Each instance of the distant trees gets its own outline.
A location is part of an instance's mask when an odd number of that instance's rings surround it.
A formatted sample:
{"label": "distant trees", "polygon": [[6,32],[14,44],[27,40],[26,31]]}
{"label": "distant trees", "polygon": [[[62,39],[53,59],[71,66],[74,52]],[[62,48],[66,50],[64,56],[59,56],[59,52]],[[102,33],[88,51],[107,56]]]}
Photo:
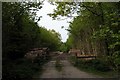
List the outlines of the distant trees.
{"label": "distant trees", "polygon": [[64,43],[62,42],[60,47],[59,50],[63,52],[68,52],[68,47],[67,49],[66,43]]}
{"label": "distant trees", "polygon": [[60,37],[61,38],[60,34],[56,32],[54,31],[56,30],[47,30],[47,29],[43,27],[42,26],[40,30],[41,34],[40,37],[41,35],[41,44],[44,48],[46,46],[50,48],[50,50],[58,50],[60,46],[61,41]]}

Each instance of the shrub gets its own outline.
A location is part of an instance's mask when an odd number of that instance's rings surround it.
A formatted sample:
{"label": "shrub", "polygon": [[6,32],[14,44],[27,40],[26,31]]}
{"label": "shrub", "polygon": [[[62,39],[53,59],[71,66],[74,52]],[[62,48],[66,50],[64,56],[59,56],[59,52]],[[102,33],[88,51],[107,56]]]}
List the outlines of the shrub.
{"label": "shrub", "polygon": [[110,69],[110,68],[106,61],[99,59],[96,59],[92,60],[92,63],[95,69],[101,71],[109,71]]}
{"label": "shrub", "polygon": [[74,60],[75,65],[74,63],[74,65],[77,67],[85,68],[88,69],[92,69],[100,71],[104,71],[102,72],[106,71],[110,71],[110,68],[106,61],[99,59],[88,60],[86,61],[81,59],[78,59]]}
{"label": "shrub", "polygon": [[3,79],[22,79],[20,80],[25,79],[29,79],[29,80],[34,76],[32,75],[36,75],[34,74],[41,70],[41,66],[36,63],[32,63],[24,59],[20,59],[22,60],[17,60],[14,62],[10,61],[10,62],[7,63],[9,64],[4,64],[3,67],[3,76],[2,74]]}

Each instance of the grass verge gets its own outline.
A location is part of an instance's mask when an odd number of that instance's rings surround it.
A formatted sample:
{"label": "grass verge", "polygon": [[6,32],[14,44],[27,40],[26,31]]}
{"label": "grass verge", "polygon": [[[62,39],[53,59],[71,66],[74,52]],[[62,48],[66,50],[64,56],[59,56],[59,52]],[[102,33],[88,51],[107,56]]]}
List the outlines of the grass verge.
{"label": "grass verge", "polygon": [[97,59],[88,61],[77,59],[77,58],[73,56],[72,55],[69,59],[71,63],[72,64],[79,69],[83,71],[87,72],[91,74],[97,75],[105,78],[112,78],[110,77],[114,78],[112,77],[118,77],[118,73],[117,72],[110,69],[109,68],[109,67],[106,63],[101,61]]}

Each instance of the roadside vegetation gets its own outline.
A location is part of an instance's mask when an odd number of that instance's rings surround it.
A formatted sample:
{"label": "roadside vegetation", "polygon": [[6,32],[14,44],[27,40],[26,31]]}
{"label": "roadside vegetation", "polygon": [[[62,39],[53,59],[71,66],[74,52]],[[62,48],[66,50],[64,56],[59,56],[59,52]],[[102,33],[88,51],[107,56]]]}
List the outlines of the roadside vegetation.
{"label": "roadside vegetation", "polygon": [[10,61],[10,60],[3,63],[3,79],[19,79],[20,80],[27,79],[31,80],[33,76],[34,75],[39,73],[39,75],[41,71],[42,73],[42,65],[46,62],[42,62],[43,63],[42,64],[38,64],[41,63],[41,60],[39,63],[32,63],[29,61],[25,59],[20,59],[15,61]]}
{"label": "roadside vegetation", "polygon": [[[48,48],[50,52],[51,51],[58,50],[61,42],[60,36],[61,37],[59,33],[55,32],[55,30],[48,30],[45,28],[41,26],[38,26],[37,22],[40,21],[41,16],[36,16],[36,12],[42,8],[42,2],[38,3],[22,2],[3,2],[2,11],[2,50],[2,67],[3,65],[2,72],[2,78],[5,79],[19,79],[23,80],[24,78],[27,79],[31,79],[33,75],[37,74],[37,73],[42,71],[41,67],[47,60],[46,60],[42,58],[41,57],[37,58],[36,62],[31,62],[24,57],[27,52],[34,48]],[[45,55],[49,58],[47,58],[49,61],[50,57],[49,55]]]}
{"label": "roadside vegetation", "polygon": [[[42,8],[42,2],[37,3],[23,2],[6,2],[8,3],[3,2],[2,5],[2,61],[3,71],[2,75],[3,79],[7,78],[11,79],[30,78],[36,73],[40,71],[41,71],[41,67],[46,61],[45,59],[39,58],[36,62],[32,63],[25,59],[25,54],[29,51],[34,48],[42,48],[47,47],[51,51],[56,51],[61,50],[59,51],[67,52],[71,49],[76,49],[80,50],[82,54],[93,54],[97,55],[97,58],[92,60],[87,60],[87,61],[75,58],[70,59],[74,65],[75,66],[81,69],[88,71],[102,74],[112,72],[118,75],[120,74],[120,21],[120,17],[119,19],[120,13],[120,2],[105,2],[107,3],[99,2],[91,2],[93,3],[85,2],[87,3],[79,2],[60,2],[52,3],[51,1],[52,4],[57,6],[53,13],[49,14],[53,19],[58,19],[58,20],[62,17],[73,18],[73,20],[71,21],[68,29],[65,29],[69,32],[67,41],[64,43],[61,42],[61,37],[59,33],[54,30],[48,30],[42,26],[38,26],[37,22],[41,20],[41,16],[36,16],[36,12]],[[59,60],[56,60],[55,66],[58,71],[62,71],[62,65],[61,65]],[[74,16],[73,15],[73,14],[77,14],[78,15]],[[110,74],[110,75],[114,77],[114,75]],[[50,58],[49,55],[48,58]]]}
{"label": "roadside vegetation", "polygon": [[[73,49],[80,50],[80,54],[85,54],[83,55],[92,54],[97,55],[97,58],[93,60],[87,61],[77,59],[75,62],[75,64],[76,66],[88,69],[89,68],[92,70],[90,71],[98,70],[96,71],[106,72],[111,70],[111,71],[115,72],[120,73],[120,25],[119,20],[120,22],[119,14],[120,16],[120,2],[113,2],[115,3],[109,2],[106,3],[102,2],[91,2],[93,3],[85,2],[76,2],[66,3],[64,2],[60,3],[58,2],[53,4],[58,6],[57,7],[54,11],[54,13],[48,14],[54,19],[61,19],[60,15],[61,16],[69,18],[73,17],[73,20],[69,22],[70,24],[68,29],[65,29],[69,32],[69,36],[67,40],[66,45],[68,50]],[[117,75],[119,75],[118,73]]]}
{"label": "roadside vegetation", "polygon": [[114,78],[112,77],[119,77],[118,74],[118,72],[117,71],[113,71],[109,64],[107,64],[106,60],[105,62],[103,58],[103,60],[99,59],[85,60],[74,57],[76,56],[71,56],[69,59],[69,60],[73,66],[74,66],[83,71],[88,72],[92,74],[98,75],[104,77],[108,77],[106,78],[110,77]]}

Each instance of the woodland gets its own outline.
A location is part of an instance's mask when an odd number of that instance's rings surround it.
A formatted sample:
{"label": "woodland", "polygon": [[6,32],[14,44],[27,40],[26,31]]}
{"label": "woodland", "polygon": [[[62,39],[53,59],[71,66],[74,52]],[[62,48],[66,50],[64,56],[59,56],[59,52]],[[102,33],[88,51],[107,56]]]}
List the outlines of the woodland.
{"label": "woodland", "polygon": [[[32,63],[23,58],[25,57],[24,56],[30,49],[35,48],[44,47],[48,47],[50,51],[62,51],[66,53],[72,48],[76,49],[80,49],[82,53],[87,54],[96,54],[98,58],[88,63],[88,65],[82,65],[82,67],[93,67],[101,71],[108,71],[110,70],[115,71],[119,73],[120,71],[120,2],[104,2],[106,3],[100,2],[51,2],[50,1],[51,5],[56,5],[57,7],[54,11],[54,13],[50,13],[49,16],[56,20],[58,20],[62,17],[71,18],[72,16],[73,20],[70,22],[69,28],[65,30],[69,31],[69,36],[66,42],[62,42],[61,39],[61,35],[57,32],[54,30],[49,30],[47,29],[43,26],[38,26],[37,22],[40,21],[41,17],[36,15],[37,11],[42,8],[42,2],[37,3],[27,2],[3,2],[2,5],[2,52],[3,50],[2,54],[3,78],[31,78],[34,74],[41,70],[41,69],[38,68],[43,65],[46,61],[43,61],[43,64],[39,65],[36,63]],[[79,63],[83,64],[86,63],[79,60],[76,61],[77,64]],[[74,14],[78,14],[76,16],[72,15]],[[79,65],[75,64],[77,66],[81,66]],[[92,65],[94,66],[89,66]]]}

